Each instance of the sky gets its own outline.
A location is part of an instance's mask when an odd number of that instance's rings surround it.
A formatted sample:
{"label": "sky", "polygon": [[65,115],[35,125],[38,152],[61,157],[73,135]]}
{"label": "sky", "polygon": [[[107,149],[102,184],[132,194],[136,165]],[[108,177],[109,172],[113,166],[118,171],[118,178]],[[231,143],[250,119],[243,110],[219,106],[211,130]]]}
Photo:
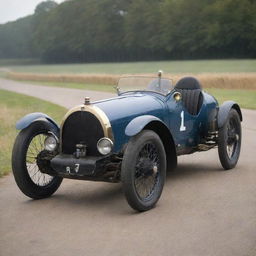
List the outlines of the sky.
{"label": "sky", "polygon": [[[36,6],[44,0],[0,0],[0,25],[9,21],[13,21],[19,18],[24,17],[30,14],[33,14]],[[65,0],[54,0],[59,3],[60,3],[64,1]]]}

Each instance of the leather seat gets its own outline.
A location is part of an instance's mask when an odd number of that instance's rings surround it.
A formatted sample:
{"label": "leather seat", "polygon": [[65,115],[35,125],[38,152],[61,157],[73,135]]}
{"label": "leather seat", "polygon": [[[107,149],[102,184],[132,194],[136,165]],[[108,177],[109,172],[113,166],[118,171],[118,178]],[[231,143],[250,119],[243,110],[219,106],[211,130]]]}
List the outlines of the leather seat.
{"label": "leather seat", "polygon": [[201,86],[200,82],[195,78],[193,77],[184,77],[178,81],[175,87],[175,89],[181,93],[182,95],[182,100],[184,105],[188,112],[192,115],[197,115],[199,112],[201,108],[203,102],[203,98]]}

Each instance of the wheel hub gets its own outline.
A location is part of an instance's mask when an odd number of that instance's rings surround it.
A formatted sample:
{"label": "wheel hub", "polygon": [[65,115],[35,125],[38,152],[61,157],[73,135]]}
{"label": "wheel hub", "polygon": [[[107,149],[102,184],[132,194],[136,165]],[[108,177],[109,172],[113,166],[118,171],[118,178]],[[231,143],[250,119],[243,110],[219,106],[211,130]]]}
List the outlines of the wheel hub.
{"label": "wheel hub", "polygon": [[46,151],[48,150],[43,150],[38,154],[36,158],[36,162],[40,171],[43,173],[49,174],[53,174],[53,169],[51,168],[50,161],[56,154],[57,153]]}
{"label": "wheel hub", "polygon": [[157,173],[157,168],[158,170],[157,166],[155,166],[153,162],[148,159],[144,159],[146,158],[142,159],[141,160],[141,164],[140,169],[141,173],[144,177],[148,177],[153,175],[153,174]]}

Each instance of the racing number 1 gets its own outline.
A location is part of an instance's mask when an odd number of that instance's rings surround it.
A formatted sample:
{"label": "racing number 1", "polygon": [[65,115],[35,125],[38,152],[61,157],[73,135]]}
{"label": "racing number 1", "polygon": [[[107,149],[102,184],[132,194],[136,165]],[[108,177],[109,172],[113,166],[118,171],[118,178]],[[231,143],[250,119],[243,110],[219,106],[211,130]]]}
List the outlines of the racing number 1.
{"label": "racing number 1", "polygon": [[186,131],[186,127],[184,125],[184,111],[182,111],[181,114],[181,120],[180,131]]}

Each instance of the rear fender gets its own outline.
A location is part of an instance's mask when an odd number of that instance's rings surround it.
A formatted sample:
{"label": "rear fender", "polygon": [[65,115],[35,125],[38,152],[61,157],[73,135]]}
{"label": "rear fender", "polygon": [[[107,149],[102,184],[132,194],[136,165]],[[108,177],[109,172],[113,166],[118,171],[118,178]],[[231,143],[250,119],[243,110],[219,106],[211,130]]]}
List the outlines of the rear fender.
{"label": "rear fender", "polygon": [[53,130],[56,134],[59,134],[59,127],[55,121],[47,115],[43,113],[37,112],[33,113],[31,113],[25,116],[19,120],[16,124],[16,129],[18,130],[22,130],[26,128],[32,124],[34,122],[40,120],[42,120],[50,124]]}
{"label": "rear fender", "polygon": [[230,111],[232,108],[236,110],[238,113],[241,121],[243,120],[242,115],[242,114],[241,110],[239,106],[236,102],[232,101],[226,101],[220,106],[218,114],[218,127],[219,129],[223,127]]}

